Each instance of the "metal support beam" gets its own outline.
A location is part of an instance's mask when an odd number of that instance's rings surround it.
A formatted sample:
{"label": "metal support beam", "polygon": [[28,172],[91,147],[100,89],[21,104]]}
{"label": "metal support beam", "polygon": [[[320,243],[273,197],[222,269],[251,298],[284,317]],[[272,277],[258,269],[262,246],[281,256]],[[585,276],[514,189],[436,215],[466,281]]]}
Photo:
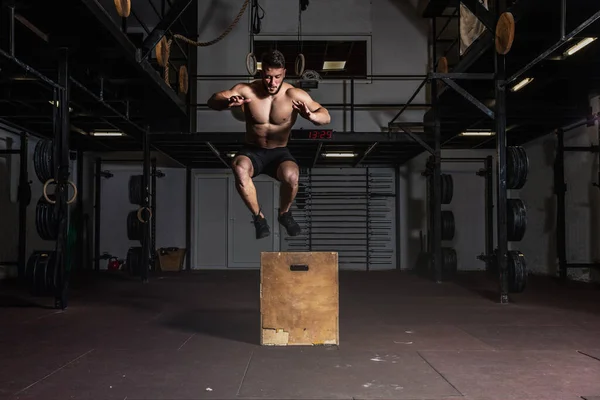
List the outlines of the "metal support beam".
{"label": "metal support beam", "polygon": [[412,102],[418,94],[428,81],[428,79],[427,78],[422,81],[409,99],[408,101],[402,108],[393,118],[388,124],[388,126],[394,122],[406,109]]}
{"label": "metal support beam", "polygon": [[[187,132],[152,132],[151,134],[153,141],[157,146],[168,143],[200,143],[211,142],[212,144],[219,143],[223,143],[240,144],[245,143],[245,132],[195,132],[191,133]],[[294,133],[292,132],[290,142],[299,143],[303,142],[307,143],[312,142],[334,143],[338,142],[349,143],[361,143],[386,142],[413,143],[413,141],[408,135],[403,132],[334,132],[332,139],[294,139]]]}
{"label": "metal support beam", "polygon": [[407,128],[402,126],[400,126],[401,131],[402,130],[411,138],[416,142],[420,144],[423,148],[431,154],[433,155],[435,154],[435,150],[428,144],[422,139]]}
{"label": "metal support beam", "polygon": [[485,246],[486,252],[486,271],[493,267],[490,264],[490,258],[493,254],[494,244],[494,203],[493,194],[494,190],[493,171],[493,156],[487,156],[485,163],[485,179],[486,193],[485,200],[486,238],[486,242]]}
{"label": "metal support beam", "polygon": [[526,72],[545,59],[551,54],[557,50],[563,45],[571,39],[576,36],[582,31],[590,25],[600,18],[600,10],[599,10],[567,35],[563,37],[553,45],[551,46],[545,51],[539,55],[514,74],[509,78],[508,78],[504,84],[506,86],[510,85],[523,75]]}
{"label": "metal support beam", "polygon": [[[496,126],[497,173],[497,240],[498,244],[497,263],[500,276],[500,304],[508,303],[508,291],[509,287],[508,266],[507,203],[507,146],[506,123],[506,97],[505,84],[504,80],[506,75],[505,64],[505,56],[494,52],[496,77],[495,88],[496,112],[495,118]],[[498,17],[506,10],[506,0],[497,0],[496,12]]]}
{"label": "metal support beam", "polygon": [[494,111],[491,110],[480,101],[452,80],[448,78],[443,78],[442,81],[447,85],[452,88],[458,93],[460,94],[467,100],[477,107],[489,117],[493,119],[495,118]]}
{"label": "metal support beam", "polygon": [[94,185],[95,189],[94,194],[95,198],[94,205],[94,269],[98,273],[100,269],[100,241],[101,209],[101,195],[102,179],[103,175],[102,170],[102,159],[97,157],[95,165],[95,183]]}
{"label": "metal support beam", "polygon": [[157,266],[156,259],[156,231],[157,209],[157,162],[156,158],[151,158],[151,208],[152,212],[151,225],[151,233],[150,260],[153,271],[156,271]]}
{"label": "metal support beam", "polygon": [[186,202],[186,263],[186,270],[189,271],[191,270],[191,259],[190,255],[191,239],[192,217],[192,178],[191,167],[187,166],[186,169],[186,190],[185,194]]}
{"label": "metal support beam", "polygon": [[23,62],[17,58],[1,49],[0,50],[0,55],[11,61],[20,67],[28,73],[33,75],[38,78],[45,83],[49,85],[54,89],[61,90],[62,88],[60,85],[27,64]]}
{"label": "metal support beam", "polygon": [[209,142],[206,142],[206,144],[217,158],[227,167],[225,168],[229,168],[232,166],[224,160],[220,153],[216,148],[216,147]]}
{"label": "metal support beam", "polygon": [[443,79],[466,80],[491,80],[495,79],[495,75],[492,73],[468,73],[458,72],[442,73],[434,72],[430,74],[430,78]]}
{"label": "metal support beam", "polygon": [[68,243],[69,231],[69,206],[67,202],[69,195],[68,191],[70,178],[69,135],[70,129],[69,100],[70,96],[69,89],[69,53],[67,48],[59,48],[58,80],[64,89],[57,92],[57,101],[55,109],[58,113],[54,126],[55,133],[54,138],[54,155],[58,165],[57,171],[53,171],[56,184],[55,196],[58,227],[58,235],[56,245],[56,267],[58,272],[55,276],[57,284],[55,288],[54,299],[55,308],[65,309],[68,304],[68,294],[72,256]]}
{"label": "metal support beam", "polygon": [[378,142],[375,142],[367,148],[361,157],[357,160],[353,166],[354,167],[358,166],[359,164],[363,162],[363,161],[374,149],[378,144]]}
{"label": "metal support beam", "polygon": [[150,214],[154,211],[150,206],[149,178],[150,172],[150,138],[146,131],[143,136],[143,151],[144,157],[142,179],[142,203],[140,206],[147,211],[145,212],[141,212],[141,216],[144,221],[142,224],[142,238],[141,243],[142,251],[140,267],[140,273],[142,282],[148,282],[148,274],[150,257],[151,231],[150,219],[154,217]]}
{"label": "metal support beam", "polygon": [[315,168],[322,150],[323,142],[319,142],[315,154],[312,165],[312,168]]}
{"label": "metal support beam", "polygon": [[554,166],[554,191],[557,203],[556,208],[556,237],[557,255],[559,266],[559,276],[561,280],[566,281],[567,275],[567,270],[566,266],[567,262],[566,247],[566,208],[565,204],[567,187],[565,182],[564,159],[564,132],[561,128],[556,131],[557,139],[557,145]]}
{"label": "metal support beam", "polygon": [[31,189],[29,185],[28,172],[28,137],[26,133],[22,131],[20,141],[20,156],[19,191],[19,199],[18,197],[19,206],[18,257],[18,279],[24,279],[23,273],[26,269],[27,241],[27,207],[31,199]]}
{"label": "metal support beam", "polygon": [[10,29],[9,36],[9,41],[10,55],[14,57],[15,55],[15,8],[14,4],[9,7],[10,8],[10,12],[9,29]]}
{"label": "metal support beam", "polygon": [[[441,173],[441,144],[440,107],[438,88],[438,79],[432,78],[430,87],[433,107],[434,123],[434,138],[435,148],[431,159],[433,166],[433,173],[431,177],[430,176],[432,193],[430,209],[432,238],[433,251],[432,254],[434,262],[433,277],[435,282],[442,282],[443,278],[442,228],[441,207],[442,182]],[[437,35],[436,26],[436,19],[432,19],[433,39],[433,45],[432,52],[433,60],[437,60],[437,44],[435,39]],[[436,63],[431,63],[433,73]]]}

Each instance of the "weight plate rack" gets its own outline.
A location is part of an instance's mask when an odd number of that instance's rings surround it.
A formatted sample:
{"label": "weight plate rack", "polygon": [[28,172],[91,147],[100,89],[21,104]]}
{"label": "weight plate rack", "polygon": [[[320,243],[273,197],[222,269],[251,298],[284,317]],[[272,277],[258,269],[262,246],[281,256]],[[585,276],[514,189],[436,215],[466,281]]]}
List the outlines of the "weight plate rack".
{"label": "weight plate rack", "polygon": [[[507,189],[518,190],[523,188],[526,184],[529,170],[529,160],[525,149],[521,146],[509,146],[507,149]],[[526,232],[527,224],[527,208],[525,203],[522,199],[516,198],[509,198],[507,201],[507,239],[511,242],[518,242],[522,240]],[[509,250],[508,255],[507,269],[509,285],[509,292],[514,293],[519,293],[525,290],[528,274],[526,261],[522,252],[518,250]],[[497,266],[496,267],[496,276],[498,275]]]}

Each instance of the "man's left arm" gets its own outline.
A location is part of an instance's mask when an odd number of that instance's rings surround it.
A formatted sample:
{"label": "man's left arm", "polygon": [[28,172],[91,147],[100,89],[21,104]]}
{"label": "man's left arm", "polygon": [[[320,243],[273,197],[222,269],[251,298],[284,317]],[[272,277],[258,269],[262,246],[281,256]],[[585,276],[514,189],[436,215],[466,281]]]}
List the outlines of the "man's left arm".
{"label": "man's left arm", "polygon": [[331,118],[327,109],[314,100],[302,89],[294,88],[291,95],[293,107],[304,118],[316,125],[323,125],[331,123]]}

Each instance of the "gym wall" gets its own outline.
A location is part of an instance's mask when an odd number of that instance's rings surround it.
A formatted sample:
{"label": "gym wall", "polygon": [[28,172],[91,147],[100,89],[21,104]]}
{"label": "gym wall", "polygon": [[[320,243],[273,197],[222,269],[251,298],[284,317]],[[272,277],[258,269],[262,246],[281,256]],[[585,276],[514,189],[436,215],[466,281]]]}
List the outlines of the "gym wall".
{"label": "gym wall", "polygon": [[[303,233],[296,237],[289,237],[276,221],[279,204],[279,184],[267,177],[258,177],[255,181],[259,202],[271,228],[271,236],[256,241],[251,215],[237,194],[233,174],[228,170],[194,170],[192,176],[192,244],[191,261],[193,269],[257,269],[260,265],[260,251],[335,251],[339,253],[339,267],[343,270],[365,270],[367,264],[370,270],[396,269],[396,215],[395,202],[396,184],[394,169],[336,168],[317,168],[303,173],[300,179],[310,196],[300,193],[292,207],[293,216],[304,229]],[[304,208],[299,208],[303,198],[305,202]]]}
{"label": "gym wall", "polygon": [[[371,74],[426,74],[428,65],[427,20],[420,17],[416,9],[417,1],[373,0],[329,0],[311,2],[307,10],[302,13],[302,37],[306,40],[316,37],[320,39],[363,37],[368,39],[368,67]],[[198,75],[247,75],[246,56],[250,50],[250,14],[247,9],[244,17],[232,31],[217,45],[198,48]],[[298,1],[260,0],[265,12],[258,38],[286,37],[290,40],[297,40],[298,14]],[[420,83],[419,81],[387,81],[355,82],[355,104],[380,103],[401,104],[407,101]],[[224,0],[217,2],[198,2],[199,30],[199,41],[207,41],[219,36],[228,27],[242,4],[237,0]],[[245,123],[235,119],[229,110],[218,112],[200,107],[197,112],[198,131],[242,131]],[[398,111],[397,107],[387,110],[356,110],[354,131],[381,131]],[[318,88],[309,92],[315,100],[324,104],[333,103],[350,103],[350,83],[322,82]],[[204,104],[214,92],[230,88],[240,80],[198,80],[197,103]],[[350,130],[350,111],[330,110],[332,121],[330,127],[338,131]],[[397,121],[422,121],[424,110],[410,108]],[[424,89],[413,101],[417,104],[426,102]],[[294,127],[299,128],[312,126],[300,117]]]}
{"label": "gym wall", "polygon": [[[18,183],[20,174],[20,155],[0,155],[0,196],[1,222],[3,229],[0,229],[0,262],[17,262],[18,255],[19,206],[17,200]],[[31,201],[27,209],[27,244],[26,259],[28,259],[31,253],[38,250],[54,250],[55,242],[43,240],[38,234],[35,221],[36,215],[36,206],[42,195],[43,184],[36,175],[33,160],[34,152],[38,139],[30,135],[28,139],[28,178],[31,182]],[[20,146],[20,136],[11,128],[0,126],[0,149],[10,148],[18,150]],[[17,266],[0,266],[0,279],[5,276],[12,277],[17,277]],[[77,177],[77,161],[71,161],[71,180],[76,183]],[[53,193],[54,185],[49,185],[48,193]]]}
{"label": "gym wall", "polygon": [[[453,247],[457,254],[459,270],[485,270],[485,263],[476,259],[478,255],[485,253],[485,178],[479,176],[475,173],[484,167],[483,163],[456,163],[442,162],[441,173],[452,175],[454,188],[452,201],[448,204],[442,204],[442,210],[449,210],[453,212],[455,220],[455,234],[452,241],[444,241],[442,247]],[[421,175],[424,170],[429,153],[425,152],[410,161],[405,172],[406,186],[402,199],[405,203],[401,208],[402,234],[406,239],[402,241],[407,244],[404,252],[405,262],[401,269],[412,269],[416,264],[418,255],[421,250],[421,231],[423,235],[423,247],[426,248],[427,222],[426,191],[426,177]],[[482,158],[495,154],[495,150],[442,150],[442,158],[457,158],[461,157]]]}

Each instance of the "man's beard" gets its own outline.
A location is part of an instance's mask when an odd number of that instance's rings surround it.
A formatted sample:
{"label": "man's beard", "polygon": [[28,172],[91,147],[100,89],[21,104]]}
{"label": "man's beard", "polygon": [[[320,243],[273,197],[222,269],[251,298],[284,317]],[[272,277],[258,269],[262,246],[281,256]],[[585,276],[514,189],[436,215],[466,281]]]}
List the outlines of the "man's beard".
{"label": "man's beard", "polygon": [[283,81],[281,82],[277,88],[277,89],[273,94],[270,90],[268,85],[263,81],[263,85],[266,91],[269,95],[276,95],[280,90],[282,86],[283,82]]}

